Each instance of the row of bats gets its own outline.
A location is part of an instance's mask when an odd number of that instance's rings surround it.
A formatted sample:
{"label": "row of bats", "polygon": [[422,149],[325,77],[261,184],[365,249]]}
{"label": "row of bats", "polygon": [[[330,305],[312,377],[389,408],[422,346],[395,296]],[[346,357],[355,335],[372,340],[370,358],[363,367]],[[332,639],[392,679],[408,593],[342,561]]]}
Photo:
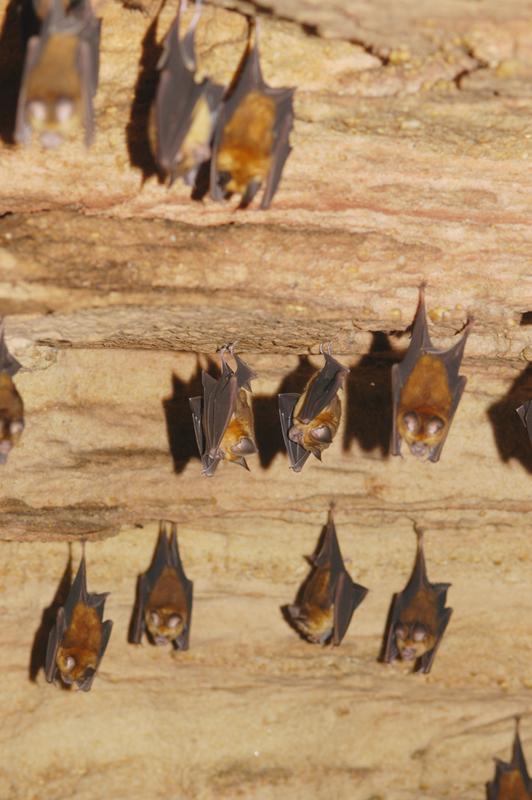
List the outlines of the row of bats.
{"label": "row of bats", "polygon": [[[392,367],[393,418],[391,452],[400,456],[403,440],[416,458],[438,462],[466,383],[466,378],[459,373],[466,342],[472,323],[468,322],[460,340],[448,350],[439,350],[432,345],[428,330],[423,284],[419,291],[419,303],[413,326],[411,343],[402,361]],[[250,384],[257,374],[229,346],[221,349],[221,375],[216,379],[203,370],[202,375],[203,395],[189,399],[194,430],[204,475],[212,477],[221,461],[229,461],[248,469],[246,457],[258,452],[255,436]],[[312,376],[301,394],[291,393],[280,394],[278,400],[281,427],[291,469],[299,473],[311,454],[321,461],[323,451],[331,445],[340,425],[342,406],[338,394],[349,370],[321,347],[325,362],[323,368]],[[21,366],[9,353],[5,344],[3,327],[0,322],[0,462],[5,461],[12,446],[18,441],[24,427],[22,400],[11,378]],[[532,444],[532,399],[525,402],[517,410]],[[228,353],[234,360],[234,370],[227,362]]]}
{"label": "row of bats", "polygon": [[[314,554],[308,558],[311,570],[298,592],[294,603],[283,607],[283,614],[291,626],[309,643],[340,645],[348,629],[354,612],[364,599],[369,589],[354,582],[345,566],[339,544],[331,507],[327,522]],[[172,645],[175,650],[188,650],[192,617],[193,583],[187,578],[179,553],[176,524],[172,523],[170,531],[162,521],[150,569],[138,577],[136,600],[129,635],[129,642],[139,644],[144,635],[152,645]],[[82,690],[89,690],[108,643],[113,622],[103,620],[106,594],[89,593],[87,589],[85,553],[64,605],[58,609],[54,626],[49,634],[44,673],[50,683],[58,680],[65,686],[75,685]],[[449,583],[431,584],[427,578],[422,533],[417,528],[417,552],[411,576],[404,590],[393,596],[387,620],[380,661],[389,663],[397,659],[411,663],[415,671],[429,672],[452,612],[445,604]]]}
{"label": "row of bats", "polygon": [[[158,64],[159,80],[149,126],[151,145],[159,168],[170,184],[179,176],[193,187],[199,175],[208,170],[211,196],[217,201],[239,194],[241,208],[247,207],[263,186],[260,208],[268,208],[278,187],[285,162],[290,152],[289,136],[293,125],[293,88],[271,88],[264,82],[260,66],[256,26],[251,26],[248,45],[232,82],[226,89],[206,77],[198,79],[193,35],[200,15],[197,11],[185,37],[180,36],[180,10],[165,39],[163,52]],[[15,140],[27,144],[34,133],[45,148],[56,147],[66,139],[78,138],[83,127],[85,144],[90,146],[94,133],[93,98],[98,87],[101,21],[95,18],[88,0],[33,0],[36,15],[42,20],[40,32],[28,40],[16,118]]]}

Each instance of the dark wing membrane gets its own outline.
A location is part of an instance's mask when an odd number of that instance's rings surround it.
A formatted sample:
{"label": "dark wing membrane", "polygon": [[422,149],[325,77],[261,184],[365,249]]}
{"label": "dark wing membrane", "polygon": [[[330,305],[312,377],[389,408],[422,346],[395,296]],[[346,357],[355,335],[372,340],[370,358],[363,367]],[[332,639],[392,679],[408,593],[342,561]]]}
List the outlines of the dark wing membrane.
{"label": "dark wing membrane", "polygon": [[57,673],[56,658],[58,649],[62,641],[65,632],[67,628],[64,607],[58,609],[55,626],[50,631],[47,644],[45,663],[45,675],[48,682],[53,682]]}
{"label": "dark wing membrane", "polygon": [[217,381],[203,371],[202,376],[204,390],[203,403],[203,431],[206,441],[205,451],[207,455],[214,449],[219,447],[235,409],[237,393],[237,381],[234,373],[223,375]]}
{"label": "dark wing membrane", "polygon": [[78,571],[70,589],[64,607],[65,620],[67,629],[70,624],[74,608],[80,602],[88,606],[88,600],[86,580],[86,565],[84,554],[81,559]]}
{"label": "dark wing membrane", "polygon": [[288,432],[292,426],[292,421],[293,411],[300,395],[291,393],[287,393],[278,395],[279,408],[281,427],[282,433],[290,463],[290,468],[295,472],[300,472],[311,453],[289,438]]}
{"label": "dark wing membrane", "polygon": [[426,313],[424,294],[424,286],[420,286],[418,305],[412,331],[412,336],[410,344],[406,353],[402,361],[397,365],[402,385],[406,384],[408,377],[414,368],[420,356],[424,352],[439,352],[434,350],[429,334]]}
{"label": "dark wing membrane", "polygon": [[21,365],[9,352],[5,341],[4,326],[3,319],[0,322],[0,372],[5,372],[12,377],[16,374],[21,367]]}
{"label": "dark wing membrane", "polygon": [[307,391],[303,405],[297,417],[303,422],[306,423],[312,420],[331,403],[338,391],[346,374],[349,370],[330,355],[325,353],[325,365],[313,380]]}
{"label": "dark wing membrane", "polygon": [[243,388],[249,391],[251,391],[250,381],[257,378],[257,373],[252,370],[238,355],[234,354],[234,356],[237,366],[236,373],[235,371],[238,389]]}
{"label": "dark wing membrane", "polygon": [[399,620],[400,614],[404,604],[402,602],[402,593],[395,593],[392,598],[386,623],[382,650],[379,658],[380,662],[389,663],[395,660],[398,655],[398,651],[395,640],[395,623]]}
{"label": "dark wing membrane", "polygon": [[279,89],[268,92],[274,97],[277,107],[276,119],[274,127],[274,141],[272,157],[272,163],[261,202],[260,209],[266,209],[270,206],[279,184],[285,163],[292,149],[289,142],[289,136],[293,126],[293,101],[294,89]]}
{"label": "dark wing membrane", "polygon": [[421,535],[418,533],[418,542],[415,560],[413,569],[405,589],[400,593],[401,603],[402,607],[407,607],[410,603],[413,597],[422,589],[435,589],[436,587],[430,583],[427,576],[425,559]]}
{"label": "dark wing membrane", "polygon": [[193,591],[193,582],[188,579],[185,573],[180,556],[177,539],[177,526],[173,523],[169,547],[170,559],[178,577],[184,587],[187,605],[188,617],[186,626],[183,632],[175,641],[176,649],[183,650],[188,650],[191,624]]}
{"label": "dark wing membrane", "polygon": [[346,572],[339,545],[332,513],[330,513],[319,551],[312,559],[312,561],[316,567],[330,567],[333,579],[337,577],[340,573]]}
{"label": "dark wing membrane", "polygon": [[336,583],[334,602],[334,619],[332,643],[339,646],[347,631],[353,614],[355,610],[365,597],[368,591],[366,588],[358,584],[354,583],[348,573],[344,571],[339,576]]}
{"label": "dark wing membrane", "polygon": [[393,417],[392,422],[392,427],[391,450],[392,455],[400,455],[402,441],[397,424],[397,416],[401,400],[401,396],[404,386],[399,364],[394,364],[391,371],[392,385],[392,392],[393,406],[392,413]]}
{"label": "dark wing membrane", "polygon": [[453,610],[451,608],[445,609],[441,612],[435,644],[433,648],[421,657],[419,671],[426,674],[430,672],[437,651],[441,642],[441,640],[449,622]]}
{"label": "dark wing membrane", "polygon": [[151,589],[149,581],[145,573],[138,577],[137,586],[137,593],[133,619],[131,625],[129,642],[139,644],[145,631],[145,624],[144,617],[146,605]]}
{"label": "dark wing membrane", "polygon": [[191,409],[194,431],[200,457],[203,456],[205,449],[203,432],[202,427],[202,396],[191,398],[189,398],[189,404]]}
{"label": "dark wing membrane", "polygon": [[521,405],[516,410],[522,421],[524,426],[527,430],[530,442],[532,443],[532,400],[530,400]]}

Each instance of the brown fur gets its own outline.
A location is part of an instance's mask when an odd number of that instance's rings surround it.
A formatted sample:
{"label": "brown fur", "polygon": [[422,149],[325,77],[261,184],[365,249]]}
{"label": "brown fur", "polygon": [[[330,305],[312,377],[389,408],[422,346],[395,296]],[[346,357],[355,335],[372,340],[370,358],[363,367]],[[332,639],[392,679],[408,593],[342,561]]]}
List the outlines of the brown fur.
{"label": "brown fur", "polygon": [[[402,625],[409,630],[405,639],[396,638],[396,643],[400,653],[406,648],[415,650],[417,659],[435,646],[438,623],[438,608],[437,604],[438,596],[437,592],[430,588],[419,589],[408,607],[403,610],[396,625]],[[413,637],[413,627],[417,624],[423,625],[429,635],[424,641],[416,641]]]}
{"label": "brown fur", "polygon": [[17,443],[21,435],[21,431],[14,434],[10,432],[10,425],[14,422],[23,422],[24,411],[22,398],[18,392],[12,379],[6,372],[0,372],[0,441],[9,441],[13,446]]}
{"label": "brown fur", "polygon": [[532,797],[525,786],[523,778],[519,770],[513,770],[509,772],[502,773],[499,781],[498,800],[531,800]]}
{"label": "brown fur", "polygon": [[[190,122],[190,126],[174,164],[172,164],[172,177],[179,177],[184,176],[203,162],[208,160],[210,155],[210,140],[212,124],[211,113],[206,98],[200,97],[193,110]],[[150,111],[148,129],[149,139],[153,154],[157,155],[158,149],[156,115],[156,107],[154,102]]]}
{"label": "brown fur", "polygon": [[[432,355],[423,354],[412,371],[402,391],[397,417],[397,426],[400,437],[410,445],[416,442],[422,442],[429,447],[435,447],[440,443],[446,432],[452,403],[452,394],[449,386],[447,370],[444,363],[438,358]],[[421,424],[418,431],[414,433],[408,430],[403,419],[407,412],[414,412],[418,415]],[[434,417],[440,418],[444,424],[442,428],[433,435],[429,435],[425,430],[426,424]]]}
{"label": "brown fur", "polygon": [[305,586],[302,602],[299,607],[299,613],[292,617],[294,623],[312,642],[319,642],[325,636],[331,633],[333,628],[334,606],[330,601],[330,590],[331,570],[327,568],[319,568],[312,573]]}
{"label": "brown fur", "polygon": [[[89,667],[96,669],[102,638],[102,624],[95,609],[80,602],[74,607],[71,622],[64,635],[62,643],[57,652],[56,663],[62,676],[66,676],[70,680],[76,681],[82,678]],[[74,658],[75,664],[71,670],[66,669],[66,659],[70,656]]]}
{"label": "brown fur", "polygon": [[[184,589],[176,574],[175,570],[167,566],[163,571],[149,596],[145,611],[145,622],[148,629],[153,638],[163,637],[170,641],[178,637],[183,631],[188,621],[188,610],[187,601]],[[169,627],[168,622],[172,616],[178,616],[180,621],[176,627]],[[160,621],[158,625],[154,624],[151,617],[153,612],[158,614]]]}
{"label": "brown fur", "polygon": [[242,388],[238,392],[235,411],[221,441],[220,448],[223,452],[226,459],[230,461],[235,461],[241,458],[241,454],[233,452],[233,447],[239,443],[242,438],[248,438],[255,442],[253,418],[252,410],[247,391]]}
{"label": "brown fur", "polygon": [[298,414],[301,410],[307,393],[314,379],[313,377],[307,386],[304,392],[299,399],[294,410],[293,421],[293,428],[302,432],[303,436],[300,444],[306,449],[312,452],[316,451],[320,453],[329,447],[332,442],[320,442],[312,437],[311,432],[315,429],[325,425],[330,428],[332,441],[334,438],[340,424],[342,408],[340,398],[336,395],[328,406],[310,422],[305,423],[298,419]]}
{"label": "brown fur", "polygon": [[219,172],[230,173],[231,179],[226,185],[227,191],[243,194],[251,182],[263,182],[270,171],[271,157],[274,142],[273,133],[276,111],[275,103],[272,98],[254,90],[245,95],[224,128],[217,158],[217,168]]}

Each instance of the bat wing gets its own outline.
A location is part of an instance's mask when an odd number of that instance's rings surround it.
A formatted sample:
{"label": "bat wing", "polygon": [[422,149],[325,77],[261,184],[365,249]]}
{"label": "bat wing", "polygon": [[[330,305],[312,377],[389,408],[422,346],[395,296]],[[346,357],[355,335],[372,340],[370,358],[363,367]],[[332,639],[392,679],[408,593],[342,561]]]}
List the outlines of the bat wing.
{"label": "bat wing", "polygon": [[227,375],[222,374],[221,378],[216,380],[204,372],[202,376],[204,389],[203,404],[203,432],[206,440],[205,453],[209,456],[212,451],[218,449],[235,409],[238,389],[236,376],[232,373]]}
{"label": "bat wing", "polygon": [[137,586],[137,593],[134,617],[132,621],[130,637],[129,642],[136,644],[140,644],[142,636],[145,631],[145,624],[144,617],[146,605],[151,589],[149,581],[145,573],[138,577]]}
{"label": "bat wing", "polygon": [[205,446],[202,427],[202,396],[191,398],[189,398],[189,404],[191,409],[194,431],[200,457],[204,455]]}
{"label": "bat wing", "polygon": [[257,373],[252,370],[238,355],[234,354],[234,356],[237,366],[236,373],[235,371],[238,389],[243,388],[249,391],[251,391],[250,381],[257,378]]}
{"label": "bat wing", "polygon": [[444,609],[441,613],[435,644],[432,649],[421,657],[419,671],[426,674],[430,672],[437,651],[452,614],[453,608]]}
{"label": "bat wing", "polygon": [[74,608],[79,602],[89,605],[86,581],[86,565],[84,554],[81,559],[78,571],[70,589],[64,606],[64,610],[66,625],[65,630],[70,624]]}
{"label": "bat wing", "polygon": [[52,683],[55,679],[57,672],[56,658],[58,649],[61,643],[67,628],[65,617],[65,611],[63,607],[60,607],[57,612],[56,623],[49,633],[45,661],[45,676],[48,682]]}
{"label": "bat wing", "polygon": [[78,57],[79,61],[78,66],[80,73],[82,89],[84,111],[85,145],[89,148],[94,136],[94,119],[93,98],[97,91],[99,74],[99,55],[100,43],[101,21],[92,17],[81,32]]}
{"label": "bat wing", "polygon": [[292,426],[293,411],[300,395],[291,393],[278,394],[280,420],[283,437],[290,463],[290,468],[295,472],[300,472],[311,453],[289,438],[288,432]]}
{"label": "bat wing", "polygon": [[174,568],[179,579],[184,589],[187,606],[187,624],[184,630],[180,636],[176,638],[175,643],[176,649],[183,650],[188,650],[191,624],[193,589],[193,582],[188,579],[184,570],[180,556],[177,539],[177,526],[172,523],[171,535],[169,543],[169,551],[170,565]]}
{"label": "bat wing", "polygon": [[107,646],[111,634],[113,623],[109,620],[102,624],[102,637],[100,649],[98,655],[97,663],[95,668],[88,668],[86,671],[83,679],[77,682],[79,690],[86,692],[90,691],[95,676]]}
{"label": "bat wing", "polygon": [[355,610],[365,597],[368,591],[366,588],[353,582],[348,573],[344,571],[338,577],[336,583],[334,599],[334,611],[333,634],[332,641],[333,645],[340,645],[347,631],[353,614]]}
{"label": "bat wing", "polygon": [[532,445],[532,400],[530,400],[521,405],[516,410],[524,425],[527,430],[530,441]]}
{"label": "bat wing", "polygon": [[293,99],[294,89],[279,90],[275,98],[277,106],[276,123],[274,129],[275,141],[272,156],[272,163],[261,202],[260,209],[267,209],[271,204],[273,197],[277,190],[285,163],[292,149],[289,143],[289,136],[293,126]]}
{"label": "bat wing", "polygon": [[386,624],[383,645],[380,657],[380,661],[386,663],[390,663],[396,659],[398,655],[398,651],[395,640],[394,628],[396,623],[399,619],[402,607],[401,598],[401,593],[395,593],[392,598]]}
{"label": "bat wing", "polygon": [[397,416],[400,403],[401,395],[404,385],[401,372],[399,368],[400,364],[394,364],[391,371],[392,388],[393,412],[391,450],[392,455],[400,455],[401,449],[401,444],[402,440],[397,427]]}
{"label": "bat wing", "polygon": [[16,374],[21,367],[21,365],[9,352],[5,341],[4,324],[3,319],[0,322],[0,372],[5,372],[12,377]]}
{"label": "bat wing", "polygon": [[325,365],[316,377],[306,394],[306,397],[298,417],[302,422],[307,423],[314,419],[318,414],[330,404],[336,395],[346,375],[349,370],[330,355],[324,352],[325,360]]}
{"label": "bat wing", "polygon": [[449,413],[447,427],[438,445],[432,449],[428,459],[433,462],[437,462],[439,459],[444,445],[451,427],[452,422],[466,385],[467,381],[466,377],[462,376],[458,376],[454,384],[450,384],[453,399]]}

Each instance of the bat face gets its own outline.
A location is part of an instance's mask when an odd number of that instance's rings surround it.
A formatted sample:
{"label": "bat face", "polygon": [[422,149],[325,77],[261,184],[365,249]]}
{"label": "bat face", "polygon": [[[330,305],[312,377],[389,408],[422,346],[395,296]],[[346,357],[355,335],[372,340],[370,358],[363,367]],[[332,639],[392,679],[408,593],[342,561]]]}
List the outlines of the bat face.
{"label": "bat face", "polygon": [[[249,395],[250,387],[249,383],[256,375],[243,360],[234,354],[233,347],[221,349],[221,375],[217,380],[202,371],[202,379],[204,390],[203,397],[190,398],[195,434],[202,462],[202,474],[209,476],[213,475],[220,461],[225,460],[235,463],[248,469],[246,456],[257,452],[254,429],[253,414]],[[227,351],[236,359],[236,370],[231,369],[226,360]]]}
{"label": "bat face", "polygon": [[155,128],[155,154],[160,167],[168,176],[170,185],[177,177],[184,177],[186,183],[193,184],[199,167],[210,159],[210,147],[216,116],[224,89],[206,78],[200,82],[195,80],[196,66],[194,47],[194,35],[199,16],[195,17],[184,39],[180,40],[179,25],[180,15],[179,11],[165,40],[163,54],[158,65],[160,76],[151,121]]}
{"label": "bat face", "polygon": [[10,375],[6,372],[0,372],[0,464],[5,463],[12,448],[18,443],[24,428],[24,419],[23,402]]}
{"label": "bat face", "polygon": [[284,607],[291,623],[308,642],[324,645],[328,643],[339,645],[345,635],[354,611],[366,596],[368,589],[353,582],[345,567],[341,555],[331,510],[327,525],[315,555],[309,559],[313,566],[313,570],[300,589],[295,604]]}
{"label": "bat face", "polygon": [[532,782],[528,774],[527,767],[519,735],[519,719],[517,719],[512,755],[512,759],[509,763],[497,760],[495,780],[487,784],[488,800],[532,800]]}
{"label": "bat face", "polygon": [[284,164],[290,152],[289,135],[293,125],[293,89],[272,89],[263,80],[260,65],[256,35],[255,44],[248,46],[234,81],[222,103],[214,135],[211,168],[211,195],[217,201],[236,193],[241,195],[240,208],[247,207],[261,187],[265,186],[261,204],[262,209],[268,208],[279,184]]}
{"label": "bat face", "polygon": [[279,394],[279,407],[282,431],[290,461],[291,468],[298,473],[311,453],[321,461],[321,454],[333,441],[341,421],[341,402],[337,394],[338,390],[343,386],[348,369],[337,361],[328,353],[324,353],[325,359],[324,367],[310,379],[302,394]]}
{"label": "bat face", "polygon": [[144,633],[152,644],[159,646],[170,644],[177,650],[188,650],[192,609],[193,582],[189,581],[182,566],[177,543],[177,525],[172,524],[170,537],[165,524],[161,522],[158,539],[152,562],[149,569],[138,578],[137,599],[134,611],[130,639],[134,643],[139,644]]}
{"label": "bat face", "polygon": [[51,10],[44,21],[40,35],[31,37],[28,43],[22,84],[18,102],[15,138],[19,143],[27,143],[31,138],[32,132],[36,134],[42,146],[46,148],[55,148],[65,141],[78,138],[84,128],[86,145],[90,144],[93,132],[92,98],[97,88],[98,77],[100,24],[93,16],[87,0],[66,15],[60,0],[54,0]]}
{"label": "bat face", "polygon": [[84,691],[90,690],[95,675],[108,643],[113,623],[109,620],[103,622],[104,605],[107,594],[88,593],[86,583],[86,564],[83,556],[76,576],[69,592],[65,605],[58,609],[55,625],[49,633],[45,669],[47,681],[54,682],[58,676],[63,685],[69,687],[73,685]]}
{"label": "bat face", "polygon": [[392,453],[399,456],[401,449],[401,443],[405,441],[411,453],[419,459],[435,461],[439,459],[452,420],[465,386],[466,379],[458,374],[471,324],[469,323],[461,340],[449,350],[436,351],[430,340],[425,312],[424,285],[420,289],[419,307],[415,320],[411,344],[402,362],[392,366],[393,405],[394,420],[392,438]]}
{"label": "bat face", "polygon": [[432,584],[428,581],[423,550],[422,534],[417,528],[418,546],[413,571],[404,591],[393,596],[385,632],[384,645],[381,660],[388,663],[398,658],[414,664],[414,668],[424,672],[430,671],[436,652],[453,610],[445,608],[446,596],[449,584]]}

